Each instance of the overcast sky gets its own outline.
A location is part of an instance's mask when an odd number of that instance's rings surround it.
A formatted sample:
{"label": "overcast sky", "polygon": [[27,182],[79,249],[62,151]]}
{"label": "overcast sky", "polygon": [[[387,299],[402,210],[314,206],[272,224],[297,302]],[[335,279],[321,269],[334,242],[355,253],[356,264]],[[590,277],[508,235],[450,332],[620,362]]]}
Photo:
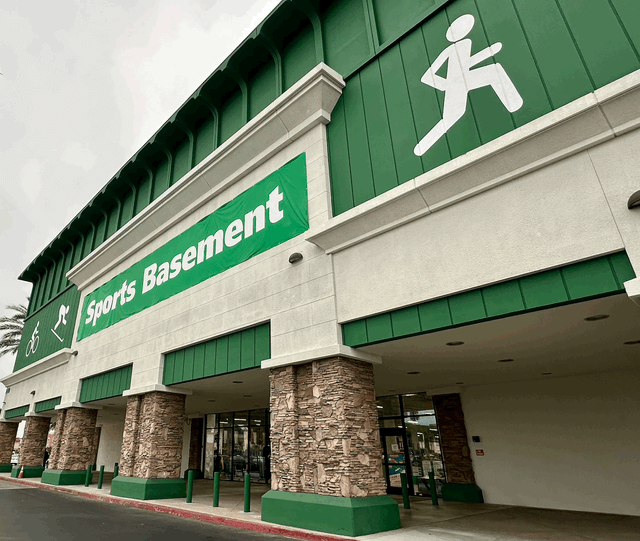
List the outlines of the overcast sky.
{"label": "overcast sky", "polygon": [[[119,0],[24,0],[0,5],[0,270],[0,311],[7,316],[4,305],[25,303],[32,286],[16,278],[35,257],[120,168],[261,21],[278,4],[278,0],[149,0],[142,2]],[[0,357],[0,378],[13,371],[14,357]],[[0,404],[5,388],[0,384]]]}

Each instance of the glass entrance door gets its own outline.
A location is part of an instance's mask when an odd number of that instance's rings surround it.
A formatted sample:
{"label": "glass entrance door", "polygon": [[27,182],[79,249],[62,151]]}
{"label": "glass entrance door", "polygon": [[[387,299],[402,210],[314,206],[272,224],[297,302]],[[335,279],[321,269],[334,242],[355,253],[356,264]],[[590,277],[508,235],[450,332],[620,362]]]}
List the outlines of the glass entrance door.
{"label": "glass entrance door", "polygon": [[381,439],[383,443],[384,458],[383,459],[383,466],[387,483],[387,492],[399,494],[402,492],[401,479],[401,473],[406,474],[409,491],[413,495],[413,487],[410,463],[408,461],[406,431],[402,428],[381,428]]}

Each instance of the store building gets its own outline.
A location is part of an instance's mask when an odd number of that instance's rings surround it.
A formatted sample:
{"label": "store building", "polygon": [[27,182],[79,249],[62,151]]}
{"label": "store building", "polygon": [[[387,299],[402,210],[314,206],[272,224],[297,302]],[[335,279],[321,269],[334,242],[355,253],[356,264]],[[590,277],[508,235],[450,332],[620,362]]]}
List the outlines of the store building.
{"label": "store building", "polygon": [[[397,504],[386,495],[399,489],[399,473],[406,473],[413,493],[427,494],[425,479],[432,469],[444,499],[638,515],[636,444],[640,437],[640,281],[640,130],[640,10],[632,0],[395,0],[283,1],[25,270],[19,278],[33,283],[28,319],[0,419],[0,468],[11,470],[7,453],[19,420],[27,420],[19,461],[26,473],[53,484],[81,483],[88,464],[120,465],[111,493],[143,499],[183,495],[185,470],[193,468],[209,479],[216,470],[232,481],[246,472],[272,488],[263,499],[263,520],[355,536],[399,527]],[[57,423],[47,471],[40,469],[50,419]]]}

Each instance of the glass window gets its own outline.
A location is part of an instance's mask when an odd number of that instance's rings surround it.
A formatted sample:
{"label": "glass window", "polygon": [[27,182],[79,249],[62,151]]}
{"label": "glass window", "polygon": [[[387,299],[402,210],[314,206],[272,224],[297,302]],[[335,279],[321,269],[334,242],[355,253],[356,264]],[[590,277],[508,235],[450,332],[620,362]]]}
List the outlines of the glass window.
{"label": "glass window", "polygon": [[402,424],[402,420],[399,418],[395,419],[383,419],[379,421],[380,423],[380,427],[383,428],[403,428]]}
{"label": "glass window", "polygon": [[210,414],[206,416],[207,420],[206,421],[206,428],[216,428],[217,416],[216,414]]}
{"label": "glass window", "polygon": [[432,399],[425,394],[427,393],[411,393],[402,396],[403,404],[403,410],[405,416],[415,417],[423,415],[435,415]]}
{"label": "glass window", "polygon": [[247,411],[242,411],[240,412],[235,412],[234,415],[234,423],[235,427],[245,427],[249,425],[249,412]]}
{"label": "glass window", "polygon": [[219,424],[221,428],[231,428],[232,424],[233,414],[231,413],[223,413],[219,414]]}
{"label": "glass window", "polygon": [[252,410],[250,413],[250,422],[251,426],[266,426],[266,414],[267,410]]}
{"label": "glass window", "polygon": [[378,397],[376,401],[377,402],[378,416],[380,417],[384,417],[401,416],[399,398],[396,394],[395,396]]}

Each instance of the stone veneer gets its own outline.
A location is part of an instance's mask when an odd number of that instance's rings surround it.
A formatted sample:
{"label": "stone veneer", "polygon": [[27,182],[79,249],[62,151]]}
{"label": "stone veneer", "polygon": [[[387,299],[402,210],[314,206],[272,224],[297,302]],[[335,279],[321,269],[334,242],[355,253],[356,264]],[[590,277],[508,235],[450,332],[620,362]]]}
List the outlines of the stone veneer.
{"label": "stone veneer", "polygon": [[60,448],[66,415],[66,408],[61,410],[57,410],[56,422],[50,454],[48,467],[53,470],[57,469],[58,459],[60,455]]}
{"label": "stone veneer", "polygon": [[185,420],[185,396],[180,394],[152,392],[147,394],[128,397],[120,462],[120,473],[124,476],[148,479],[165,478],[179,478],[182,460],[183,428]]}
{"label": "stone veneer", "polygon": [[440,436],[440,443],[444,461],[447,481],[448,483],[469,484],[476,484],[464,420],[464,415],[459,394],[433,395],[433,400]]}
{"label": "stone veneer", "polygon": [[24,432],[20,445],[19,464],[23,466],[33,466],[42,467],[43,465],[45,450],[50,423],[51,421],[49,417],[28,416],[26,420]]}
{"label": "stone veneer", "polygon": [[91,448],[92,450],[92,457],[91,464],[96,465],[99,445],[101,433],[101,427],[96,427],[95,430]]}
{"label": "stone veneer", "polygon": [[19,423],[11,422],[4,422],[0,422],[0,464],[10,464],[14,446]]}
{"label": "stone veneer", "polygon": [[84,408],[71,407],[66,409],[62,421],[58,418],[56,425],[56,434],[54,438],[50,460],[50,469],[78,471],[85,470],[92,461],[93,455],[93,444],[95,433],[97,414],[97,410]]}
{"label": "stone veneer", "polygon": [[381,468],[381,447],[375,398],[373,368],[367,363],[339,357],[298,365],[275,368],[270,372],[271,451],[272,490],[347,497],[361,497],[386,495],[386,487]]}
{"label": "stone veneer", "polygon": [[200,470],[201,466],[201,454],[203,430],[203,418],[191,418],[191,429],[189,453],[188,469]]}

